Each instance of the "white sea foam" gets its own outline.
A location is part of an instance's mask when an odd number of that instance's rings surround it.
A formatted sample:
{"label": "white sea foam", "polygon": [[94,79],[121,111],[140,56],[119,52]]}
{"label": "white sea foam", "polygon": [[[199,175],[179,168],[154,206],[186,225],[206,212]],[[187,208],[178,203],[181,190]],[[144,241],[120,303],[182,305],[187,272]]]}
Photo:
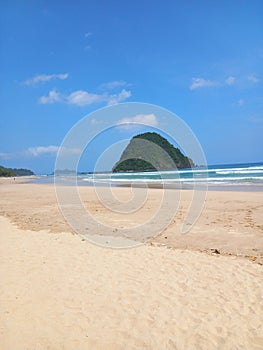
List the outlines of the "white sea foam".
{"label": "white sea foam", "polygon": [[197,180],[196,178],[191,178],[185,179],[187,178],[165,179],[136,179],[132,178],[128,179],[121,179],[123,178],[117,179],[112,178],[102,179],[96,178],[90,179],[92,178],[87,178],[81,179],[84,181],[98,183],[114,183],[116,184],[121,183],[125,184],[138,183],[152,184],[151,183],[159,184],[168,183],[166,184],[179,183],[218,183],[216,184],[227,182],[232,182],[255,181],[263,181],[263,177],[223,177],[219,178],[209,177],[207,178],[202,178]]}
{"label": "white sea foam", "polygon": [[223,185],[250,184],[263,184],[263,165],[252,165],[244,164],[243,168],[240,164],[236,167],[232,166],[216,166],[210,169],[204,168],[200,168],[177,170],[140,172],[132,173],[134,172],[118,173],[99,173],[83,175],[79,177],[81,180],[92,183],[97,184],[129,185],[133,184],[144,185],[169,185],[173,186],[184,185],[202,185],[207,184],[218,185],[225,184]]}
{"label": "white sea foam", "polygon": [[263,169],[261,170],[234,170],[228,171],[230,170],[226,171],[217,171],[216,173],[219,175],[237,174],[258,174],[262,173],[263,175]]}

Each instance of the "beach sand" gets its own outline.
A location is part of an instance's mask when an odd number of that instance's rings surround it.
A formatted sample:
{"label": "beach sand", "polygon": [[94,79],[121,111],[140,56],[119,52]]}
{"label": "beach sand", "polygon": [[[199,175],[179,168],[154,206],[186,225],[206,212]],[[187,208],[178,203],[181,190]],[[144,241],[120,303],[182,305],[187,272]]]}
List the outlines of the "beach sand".
{"label": "beach sand", "polygon": [[[208,191],[202,213],[195,224],[187,234],[181,234],[180,230],[192,197],[192,191],[180,191],[179,204],[174,216],[166,229],[154,239],[150,239],[148,243],[155,245],[164,245],[175,248],[202,251],[209,253],[216,249],[222,254],[246,257],[259,263],[263,263],[263,192],[234,192]],[[7,217],[21,229],[29,229],[34,231],[47,230],[54,233],[65,232],[75,233],[63,216],[58,206],[54,185],[19,184],[7,179],[5,184],[0,185],[0,215]],[[117,209],[115,213],[103,205],[98,198],[96,191],[93,187],[79,187],[80,196],[86,208],[96,220],[106,225],[118,228],[131,226],[135,223],[142,226],[148,220],[159,210],[163,192],[161,189],[149,189],[146,200],[142,207],[129,214],[123,214]],[[121,205],[132,198],[132,192],[130,188],[120,187],[112,188]],[[169,201],[163,204],[165,213],[171,205]],[[177,190],[168,190],[172,193]]]}
{"label": "beach sand", "polygon": [[[262,217],[263,199],[261,193],[208,192],[204,210],[196,223],[188,234],[182,235],[178,232],[191,196],[190,191],[183,191],[179,208],[172,222],[162,234],[140,247],[129,249],[107,249],[90,243],[79,236],[68,226],[58,208],[53,185],[21,184],[3,181],[0,187],[0,341],[0,350],[87,349],[263,349],[263,268],[262,264],[263,250],[263,228]],[[84,204],[96,218],[109,224],[113,219],[115,224],[119,214],[109,216],[108,210],[96,198],[96,194],[92,188],[82,187],[80,193]],[[128,225],[135,219],[140,222],[157,209],[160,201],[160,190],[152,188],[143,209],[130,214]],[[116,195],[124,201],[131,197],[130,188],[115,188]]]}

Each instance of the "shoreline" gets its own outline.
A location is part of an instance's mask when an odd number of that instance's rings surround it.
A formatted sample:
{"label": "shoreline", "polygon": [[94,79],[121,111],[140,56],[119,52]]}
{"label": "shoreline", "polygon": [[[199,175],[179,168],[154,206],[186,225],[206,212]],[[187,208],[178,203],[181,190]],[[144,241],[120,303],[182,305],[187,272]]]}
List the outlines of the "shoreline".
{"label": "shoreline", "polygon": [[209,191],[236,192],[263,192],[263,183],[262,185],[256,184],[233,184],[225,185],[227,184],[213,185],[209,184],[208,183],[207,188],[204,186],[199,186],[197,185],[194,189],[193,186],[188,185],[190,186],[185,185],[181,187],[176,186],[172,184],[171,185],[167,184],[163,185],[159,184],[159,185],[149,183],[149,184],[146,183],[144,187],[144,185],[136,184],[118,184],[114,186],[121,187],[128,187],[143,188],[147,186],[149,188],[163,189],[186,190],[191,190],[189,191],[196,190],[205,191],[205,190]]}
{"label": "shoreline", "polygon": [[[225,192],[256,192],[263,193],[263,184],[249,183],[243,184],[239,183],[227,184],[212,184],[208,183],[200,184],[196,184],[195,187],[188,185],[184,184],[179,186],[175,184],[156,184],[149,182],[151,181],[140,184],[141,183],[108,183],[100,182],[78,181],[79,180],[77,177],[77,182],[78,186],[85,187],[111,187],[130,188],[132,187],[137,188],[162,189],[183,190],[181,191],[190,190],[212,191]],[[33,175],[34,176],[7,177],[0,177],[0,185],[4,184],[21,183],[19,184],[27,183],[37,185],[54,185],[54,177]],[[70,177],[59,184],[58,181],[56,185],[61,186],[75,186],[75,183]]]}

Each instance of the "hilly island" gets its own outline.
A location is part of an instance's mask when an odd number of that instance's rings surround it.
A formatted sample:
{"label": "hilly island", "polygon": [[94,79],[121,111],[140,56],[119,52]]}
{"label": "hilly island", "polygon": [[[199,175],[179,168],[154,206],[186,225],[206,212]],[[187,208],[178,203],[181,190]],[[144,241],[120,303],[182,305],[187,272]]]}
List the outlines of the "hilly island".
{"label": "hilly island", "polygon": [[157,133],[155,132],[146,132],[148,133],[139,134],[133,137],[123,152],[119,161],[114,166],[112,170],[114,172],[137,172],[159,170],[174,170],[177,168],[188,168],[193,166],[193,161],[182,153],[179,149],[175,147],[166,139]]}

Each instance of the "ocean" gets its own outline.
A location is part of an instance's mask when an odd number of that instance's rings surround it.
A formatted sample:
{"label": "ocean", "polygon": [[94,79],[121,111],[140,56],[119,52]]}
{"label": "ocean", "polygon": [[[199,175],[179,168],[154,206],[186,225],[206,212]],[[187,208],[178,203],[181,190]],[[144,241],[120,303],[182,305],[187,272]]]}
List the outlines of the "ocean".
{"label": "ocean", "polygon": [[[164,187],[168,188],[195,189],[206,187],[211,190],[263,191],[263,162],[261,163],[249,163],[239,164],[217,165],[211,165],[207,167],[193,168],[170,171],[151,171],[147,172],[113,173],[107,172],[103,173],[82,173],[77,175],[77,182],[78,186],[140,186],[144,186],[160,188]],[[75,183],[75,178],[69,175],[64,175],[60,174],[57,179],[56,183],[70,185]],[[54,176],[41,176],[32,181],[39,183],[52,183],[54,180]]]}
{"label": "ocean", "polygon": [[[123,186],[141,186],[156,187],[179,188],[186,189],[207,187],[213,190],[226,190],[263,191],[263,162],[261,163],[229,164],[227,165],[211,165],[206,168],[202,167],[177,170],[173,171],[151,171],[147,172],[113,173],[106,172],[104,173],[83,173],[78,175],[77,179],[78,185],[82,185]],[[70,176],[60,176],[61,183],[70,182]]]}

